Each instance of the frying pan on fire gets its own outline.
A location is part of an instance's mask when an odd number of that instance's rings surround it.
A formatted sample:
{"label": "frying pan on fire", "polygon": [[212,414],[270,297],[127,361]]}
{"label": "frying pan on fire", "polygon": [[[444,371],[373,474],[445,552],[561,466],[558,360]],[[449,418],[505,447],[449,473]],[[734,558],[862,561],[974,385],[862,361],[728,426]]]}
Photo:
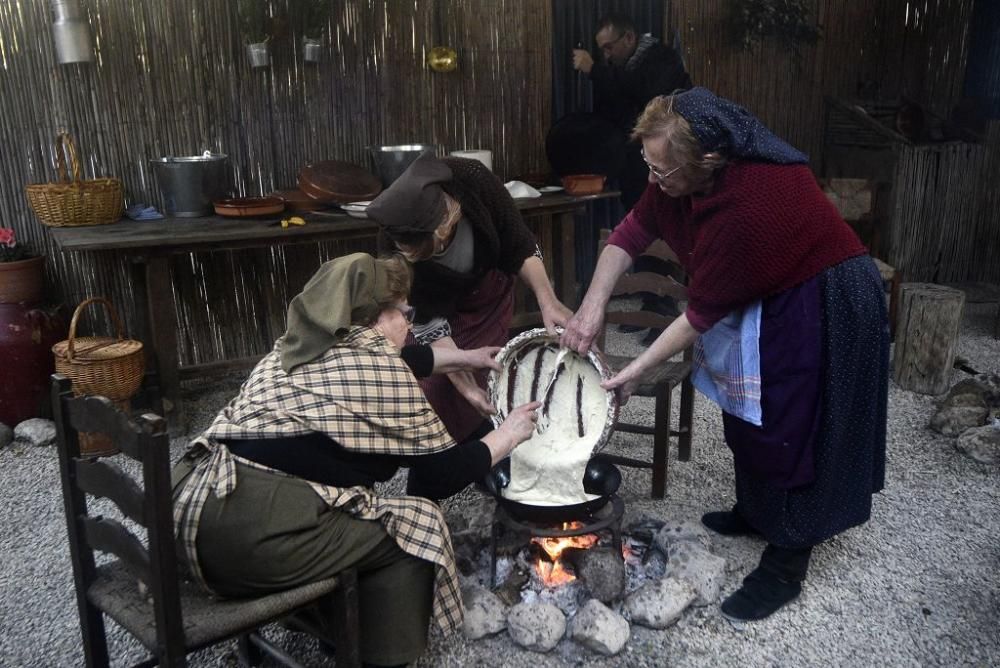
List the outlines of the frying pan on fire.
{"label": "frying pan on fire", "polygon": [[621,485],[621,473],[615,465],[599,454],[589,460],[584,475],[584,490],[589,494],[596,494],[597,498],[581,503],[559,506],[543,506],[527,504],[510,500],[503,496],[502,491],[510,482],[511,478],[509,457],[494,466],[484,483],[487,490],[512,517],[523,521],[552,523],[569,521],[586,517],[605,506]]}

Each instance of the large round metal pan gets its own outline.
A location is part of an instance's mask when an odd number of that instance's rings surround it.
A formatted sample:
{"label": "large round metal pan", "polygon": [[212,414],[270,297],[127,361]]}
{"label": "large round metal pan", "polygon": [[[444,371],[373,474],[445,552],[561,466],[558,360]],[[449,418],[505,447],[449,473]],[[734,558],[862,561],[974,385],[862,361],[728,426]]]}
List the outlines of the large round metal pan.
{"label": "large round metal pan", "polygon": [[533,522],[557,523],[570,521],[588,516],[605,506],[621,485],[621,473],[615,465],[601,456],[595,456],[588,462],[583,479],[585,493],[599,495],[594,499],[582,503],[560,506],[541,506],[522,503],[510,500],[503,496],[502,490],[509,485],[511,478],[509,457],[495,465],[484,482],[486,489],[508,513],[516,519]]}

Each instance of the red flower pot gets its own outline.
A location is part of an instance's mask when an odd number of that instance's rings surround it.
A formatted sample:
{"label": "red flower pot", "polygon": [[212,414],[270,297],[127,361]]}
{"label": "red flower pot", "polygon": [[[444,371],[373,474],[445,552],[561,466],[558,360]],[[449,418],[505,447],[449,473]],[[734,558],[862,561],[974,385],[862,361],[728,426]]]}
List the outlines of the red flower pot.
{"label": "red flower pot", "polygon": [[12,262],[0,262],[0,304],[34,304],[42,301],[45,257],[41,256]]}

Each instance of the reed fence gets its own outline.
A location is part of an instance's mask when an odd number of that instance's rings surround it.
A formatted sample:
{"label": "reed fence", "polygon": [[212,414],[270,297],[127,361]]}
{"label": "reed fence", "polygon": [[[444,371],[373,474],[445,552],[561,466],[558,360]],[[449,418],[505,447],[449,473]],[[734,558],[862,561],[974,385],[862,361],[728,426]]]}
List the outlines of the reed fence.
{"label": "reed fence", "polygon": [[[27,208],[23,186],[54,179],[52,143],[58,130],[69,130],[79,143],[86,176],[117,176],[124,181],[129,202],[162,203],[147,160],[168,155],[187,155],[209,149],[230,154],[238,194],[255,195],[294,185],[297,168],[311,160],[340,159],[368,165],[367,145],[417,141],[435,143],[447,150],[482,147],[493,150],[495,169],[502,178],[546,170],[543,139],[551,121],[552,7],[546,0],[337,0],[326,33],[321,63],[303,63],[300,36],[287,18],[288,0],[271,0],[275,24],[270,68],[250,69],[231,0],[83,0],[96,43],[96,63],[62,66],[55,64],[48,3],[41,0],[5,0],[0,9],[0,225],[16,228],[19,237],[48,253],[51,295],[73,305],[89,295],[107,295],[120,307],[131,330],[135,321],[127,260],[111,252],[59,255]],[[725,0],[672,0],[665,2],[668,25],[680,30],[687,65],[695,81],[746,105],[819,164],[823,143],[823,96],[889,98],[905,93],[945,115],[958,99],[965,66],[965,45],[973,0],[906,3],[895,0],[806,0],[814,18],[823,25],[824,38],[797,59],[767,44],[751,54],[737,49],[722,27]],[[172,264],[174,301],[156,306],[178,311],[181,362],[187,364],[259,355],[284,326],[283,305],[322,260],[366,245],[362,242],[177,256]],[[998,209],[995,192],[981,191],[982,207],[969,212],[977,240],[992,238]],[[452,46],[459,52],[459,71],[437,75],[423,65],[426,53],[438,43]],[[968,252],[967,266],[989,261],[981,245],[955,246],[947,252],[959,259]],[[995,152],[968,158],[982,169],[996,169]],[[941,190],[955,186],[939,176]]]}

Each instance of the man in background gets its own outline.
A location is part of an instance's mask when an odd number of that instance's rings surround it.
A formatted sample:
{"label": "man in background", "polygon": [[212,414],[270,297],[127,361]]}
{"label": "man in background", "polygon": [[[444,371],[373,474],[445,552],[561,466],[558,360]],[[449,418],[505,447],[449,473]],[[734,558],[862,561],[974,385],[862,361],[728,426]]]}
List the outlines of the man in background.
{"label": "man in background", "polygon": [[[639,115],[653,97],[691,88],[692,82],[677,51],[661,42],[650,34],[639,35],[632,18],[619,14],[611,14],[600,20],[594,39],[604,58],[596,63],[588,50],[573,49],[573,68],[588,75],[594,87],[595,113],[620,127],[628,138]],[[621,201],[627,212],[640,198],[647,184],[648,169],[641,155],[639,143],[630,141],[626,144],[624,165],[618,176]],[[679,315],[679,311],[672,298],[648,296],[643,300],[643,309],[667,315]],[[638,262],[635,271],[666,271],[661,267],[649,265],[640,267]],[[655,339],[660,332],[652,330],[647,336],[647,342]]]}

